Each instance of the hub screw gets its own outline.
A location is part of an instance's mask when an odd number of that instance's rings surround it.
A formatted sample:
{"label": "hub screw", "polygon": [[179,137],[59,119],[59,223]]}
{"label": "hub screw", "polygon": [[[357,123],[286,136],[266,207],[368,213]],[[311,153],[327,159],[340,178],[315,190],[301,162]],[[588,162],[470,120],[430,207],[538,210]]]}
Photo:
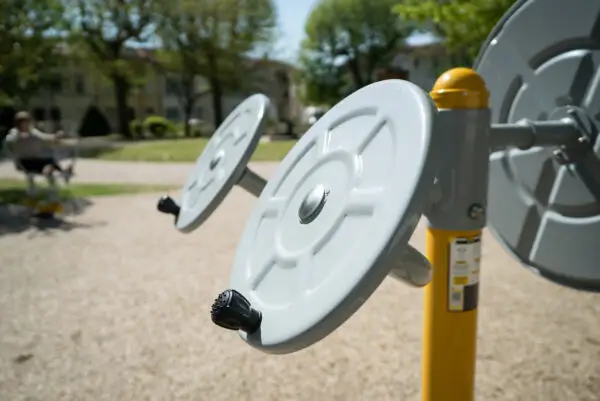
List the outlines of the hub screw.
{"label": "hub screw", "polygon": [[470,206],[468,214],[471,219],[475,220],[480,218],[484,216],[485,210],[481,205],[477,204],[474,204]]}

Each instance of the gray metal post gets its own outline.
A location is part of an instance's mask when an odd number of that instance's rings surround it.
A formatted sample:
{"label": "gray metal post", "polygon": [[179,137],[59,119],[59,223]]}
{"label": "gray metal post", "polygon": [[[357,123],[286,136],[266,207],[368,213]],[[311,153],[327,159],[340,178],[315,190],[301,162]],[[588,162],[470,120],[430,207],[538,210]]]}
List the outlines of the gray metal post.
{"label": "gray metal post", "polygon": [[238,185],[245,189],[247,191],[252,194],[256,197],[259,197],[263,190],[266,185],[267,181],[263,178],[253,172],[249,168],[245,168],[244,172],[242,176],[238,182]]}
{"label": "gray metal post", "polygon": [[535,146],[563,146],[576,145],[583,134],[574,120],[570,118],[563,118],[565,119],[554,121],[533,121],[524,119],[517,122],[508,124],[504,123],[496,124],[492,124],[490,135],[490,146],[492,151],[496,151],[503,150],[509,147],[514,147],[525,150]]}
{"label": "gray metal post", "polygon": [[489,155],[490,139],[490,113],[488,109],[444,109],[439,111],[438,120],[439,125],[438,132],[444,136],[446,152],[443,157],[444,162],[440,164],[435,190],[440,192],[440,199],[429,207],[426,213],[430,227],[448,230],[476,230],[484,228],[486,223],[485,212],[487,205]]}

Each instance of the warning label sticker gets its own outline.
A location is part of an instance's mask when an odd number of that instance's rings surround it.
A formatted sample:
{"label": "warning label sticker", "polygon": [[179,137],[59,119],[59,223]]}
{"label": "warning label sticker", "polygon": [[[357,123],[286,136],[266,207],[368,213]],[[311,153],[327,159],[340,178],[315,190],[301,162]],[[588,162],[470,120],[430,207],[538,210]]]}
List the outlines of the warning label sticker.
{"label": "warning label sticker", "polygon": [[449,254],[449,267],[448,310],[452,312],[460,312],[472,310],[477,308],[478,300],[481,250],[481,237],[459,237],[450,239]]}

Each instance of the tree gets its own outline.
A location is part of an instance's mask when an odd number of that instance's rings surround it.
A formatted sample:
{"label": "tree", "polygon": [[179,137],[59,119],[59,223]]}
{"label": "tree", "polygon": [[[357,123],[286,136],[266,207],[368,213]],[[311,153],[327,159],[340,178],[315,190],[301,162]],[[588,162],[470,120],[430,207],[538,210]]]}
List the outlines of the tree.
{"label": "tree", "polygon": [[128,105],[128,96],[135,83],[135,79],[139,77],[128,58],[126,51],[127,45],[133,41],[140,43],[147,42],[153,33],[154,27],[153,23],[155,0],[70,0],[75,1],[76,11],[73,19],[77,25],[77,35],[86,52],[100,70],[111,82],[114,88],[115,100],[117,108],[119,133],[130,137]]}
{"label": "tree", "polygon": [[184,2],[181,9],[174,9],[164,2],[159,9],[161,15],[157,33],[163,44],[163,50],[157,53],[151,60],[152,64],[166,79],[168,90],[176,96],[184,117],[184,130],[185,136],[191,136],[190,120],[196,101],[208,91],[199,85],[200,75],[204,71],[202,64],[204,60],[197,46],[196,30],[185,30],[193,23],[182,14],[196,5]]}
{"label": "tree", "polygon": [[309,78],[309,85],[316,85],[327,93],[338,86],[339,82],[332,83],[332,74],[347,74],[350,85],[347,91],[353,91],[373,82],[376,70],[389,62],[395,51],[413,31],[413,27],[392,13],[392,8],[398,0],[381,0],[368,2],[363,0],[321,0],[311,13],[305,26],[306,39],[303,43],[301,61]]}
{"label": "tree", "polygon": [[152,59],[151,62],[158,72],[162,74],[166,79],[168,90],[176,96],[180,107],[183,112],[184,124],[184,133],[186,137],[191,136],[191,129],[190,122],[195,104],[200,97],[209,91],[199,84],[201,77],[195,73],[199,70],[195,61],[196,55],[188,49],[184,47],[177,47],[172,50],[166,49],[157,53]]}
{"label": "tree", "polygon": [[261,46],[271,43],[276,22],[275,8],[271,0],[180,0],[177,7],[163,10],[161,14],[164,19],[159,28],[158,33],[167,49],[175,56],[175,64],[182,71],[180,77],[189,82],[199,76],[206,78],[211,93],[214,113],[214,125],[219,126],[223,120],[222,98],[226,90],[239,88],[244,85],[247,71],[246,57]]}
{"label": "tree", "polygon": [[514,4],[515,0],[455,0],[451,1],[439,0],[405,0],[404,2],[395,6],[394,11],[404,19],[418,21],[423,30],[430,30],[444,39],[444,43],[451,52],[467,53],[472,62],[478,53],[480,48],[495,25],[510,7]]}
{"label": "tree", "polygon": [[314,104],[332,106],[344,97],[344,89],[347,85],[342,71],[343,67],[338,66],[333,62],[329,62],[320,58],[318,54],[312,54],[308,52],[304,52],[301,56],[300,61],[302,68],[298,73],[296,78],[302,85],[303,90],[301,97],[304,102]]}
{"label": "tree", "polygon": [[60,78],[55,71],[57,67],[65,56],[61,51],[60,43],[62,39],[57,33],[50,35],[54,31],[61,32],[64,9],[60,0],[1,0],[0,5],[0,13],[2,20],[0,27],[0,106],[17,106],[26,108],[31,98],[40,91],[55,86]]}

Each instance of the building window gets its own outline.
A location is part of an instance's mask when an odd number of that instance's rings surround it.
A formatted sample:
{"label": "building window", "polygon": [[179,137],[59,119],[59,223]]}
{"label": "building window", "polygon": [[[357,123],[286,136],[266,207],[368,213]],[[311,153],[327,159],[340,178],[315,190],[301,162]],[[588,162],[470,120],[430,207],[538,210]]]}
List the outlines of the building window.
{"label": "building window", "polygon": [[203,108],[199,107],[200,108],[196,108],[195,114],[195,118],[199,119],[203,119]]}
{"label": "building window", "polygon": [[168,107],[166,110],[166,117],[168,120],[175,121],[179,121],[180,117],[179,113],[179,109],[176,107]]}
{"label": "building window", "polygon": [[117,109],[113,107],[107,107],[106,110],[106,114],[109,120],[112,121],[116,121],[117,119]]}
{"label": "building window", "polygon": [[75,78],[75,90],[76,94],[81,95],[85,94],[85,83],[83,78],[81,75],[77,75]]}
{"label": "building window", "polygon": [[60,108],[55,106],[50,109],[50,119],[55,122],[57,122],[61,121],[62,117],[61,109]]}
{"label": "building window", "polygon": [[58,94],[62,92],[63,88],[63,81],[62,77],[58,76],[52,80],[52,81],[50,85],[50,91],[55,94]]}
{"label": "building window", "polygon": [[171,79],[167,79],[165,84],[166,86],[165,90],[168,96],[169,95],[177,95],[178,91],[177,83],[173,80]]}
{"label": "building window", "polygon": [[431,60],[432,69],[435,74],[437,74],[439,69],[440,69],[440,61],[438,57],[437,56],[433,56]]}
{"label": "building window", "polygon": [[288,86],[290,81],[287,72],[284,70],[278,70],[275,75],[277,79],[282,86]]}
{"label": "building window", "polygon": [[38,107],[33,109],[33,119],[36,121],[40,122],[45,121],[46,117],[46,110],[43,108]]}
{"label": "building window", "polygon": [[147,116],[152,115],[156,114],[155,113],[155,111],[153,107],[149,107],[147,108],[146,109],[146,114]]}

